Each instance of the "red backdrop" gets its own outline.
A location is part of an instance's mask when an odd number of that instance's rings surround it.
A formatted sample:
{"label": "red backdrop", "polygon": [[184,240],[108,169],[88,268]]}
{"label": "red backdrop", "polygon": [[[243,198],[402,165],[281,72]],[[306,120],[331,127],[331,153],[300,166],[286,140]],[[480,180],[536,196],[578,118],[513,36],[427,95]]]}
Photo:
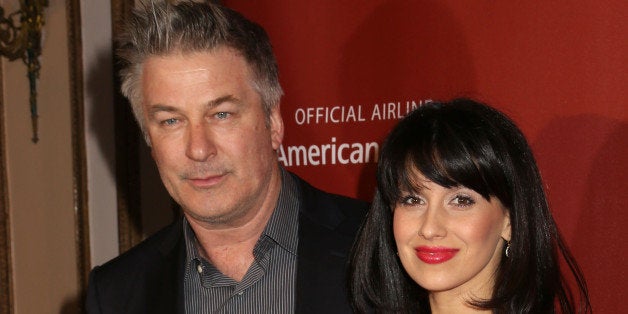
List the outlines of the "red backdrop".
{"label": "red backdrop", "polygon": [[375,161],[372,153],[388,131],[406,111],[406,105],[430,99],[446,100],[459,96],[473,97],[489,103],[510,115],[524,131],[533,148],[545,181],[551,207],[560,229],[585,273],[596,313],[618,313],[624,311],[623,297],[628,289],[628,279],[625,261],[628,257],[627,232],[628,210],[623,209],[623,192],[628,192],[628,65],[628,2],[623,0],[543,1],[442,1],[330,0],[305,1],[283,0],[262,1],[232,0],[224,3],[263,25],[271,36],[280,68],[280,78],[286,94],[281,103],[287,131],[283,147],[283,161],[289,169],[324,190],[369,200],[373,193]]}

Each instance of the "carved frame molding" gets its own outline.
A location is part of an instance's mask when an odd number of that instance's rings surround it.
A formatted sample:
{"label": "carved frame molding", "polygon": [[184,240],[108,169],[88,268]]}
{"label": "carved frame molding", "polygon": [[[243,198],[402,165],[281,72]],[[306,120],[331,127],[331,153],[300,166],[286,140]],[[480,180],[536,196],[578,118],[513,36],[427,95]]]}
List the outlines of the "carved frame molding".
{"label": "carved frame molding", "polygon": [[68,36],[69,79],[71,110],[72,165],[73,171],[73,201],[75,217],[76,260],[78,284],[81,293],[80,298],[82,304],[86,290],[89,272],[91,268],[88,201],[86,149],[85,142],[84,95],[84,83],[81,28],[80,0],[66,0],[66,9]]}
{"label": "carved frame molding", "polygon": [[3,73],[3,60],[0,60],[0,314],[6,314],[13,313],[14,304],[13,299],[12,264],[11,249],[10,216],[9,206],[8,183],[6,168],[7,168],[6,157],[6,142],[4,108]]}

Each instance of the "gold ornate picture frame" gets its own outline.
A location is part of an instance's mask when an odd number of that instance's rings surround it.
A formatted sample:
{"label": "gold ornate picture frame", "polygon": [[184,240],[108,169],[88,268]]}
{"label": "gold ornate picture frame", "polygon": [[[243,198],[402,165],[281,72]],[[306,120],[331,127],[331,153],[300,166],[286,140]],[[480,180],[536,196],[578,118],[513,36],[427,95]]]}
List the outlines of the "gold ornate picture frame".
{"label": "gold ornate picture frame", "polygon": [[85,145],[84,86],[81,29],[80,0],[67,0],[66,5],[68,36],[68,46],[70,89],[72,132],[73,198],[75,221],[76,254],[78,277],[78,285],[81,289],[80,299],[82,300],[87,286],[88,276],[91,268],[88,201],[86,149]]}
{"label": "gold ornate picture frame", "polygon": [[6,142],[4,110],[3,73],[3,68],[1,60],[0,62],[0,313],[13,313],[13,301],[11,251],[10,225],[9,204],[7,181],[6,162]]}

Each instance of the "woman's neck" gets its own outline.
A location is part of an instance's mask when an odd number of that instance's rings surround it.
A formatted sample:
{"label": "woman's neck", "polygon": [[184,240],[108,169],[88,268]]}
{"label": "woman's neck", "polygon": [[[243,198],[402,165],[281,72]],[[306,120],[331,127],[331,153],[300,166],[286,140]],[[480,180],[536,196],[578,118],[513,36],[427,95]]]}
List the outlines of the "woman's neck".
{"label": "woman's neck", "polygon": [[491,313],[490,309],[487,310],[475,307],[469,303],[471,302],[490,299],[490,291],[482,291],[486,289],[480,289],[480,291],[476,291],[476,294],[472,294],[468,292],[464,293],[453,291],[431,292],[429,296],[430,306],[432,314],[467,313]]}

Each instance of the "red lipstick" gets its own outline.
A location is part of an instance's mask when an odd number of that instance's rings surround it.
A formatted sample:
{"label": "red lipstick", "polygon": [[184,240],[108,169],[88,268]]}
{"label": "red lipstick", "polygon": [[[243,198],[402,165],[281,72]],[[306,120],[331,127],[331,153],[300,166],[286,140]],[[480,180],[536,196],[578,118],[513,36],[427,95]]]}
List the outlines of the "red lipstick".
{"label": "red lipstick", "polygon": [[459,249],[443,247],[435,247],[421,246],[415,248],[416,254],[419,259],[424,262],[428,264],[436,264],[443,263],[453,258],[457,253]]}

